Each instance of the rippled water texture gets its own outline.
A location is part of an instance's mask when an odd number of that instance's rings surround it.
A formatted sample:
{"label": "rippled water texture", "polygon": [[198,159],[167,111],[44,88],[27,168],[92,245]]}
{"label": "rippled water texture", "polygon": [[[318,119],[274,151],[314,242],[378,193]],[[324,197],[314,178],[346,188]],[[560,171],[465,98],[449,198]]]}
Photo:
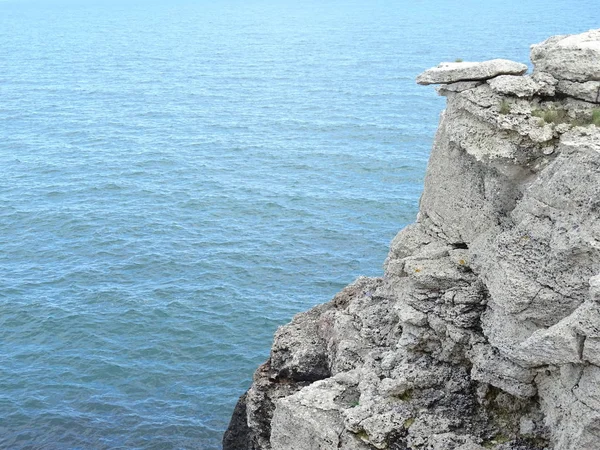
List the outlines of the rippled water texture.
{"label": "rippled water texture", "polygon": [[398,230],[415,218],[428,152],[443,102],[432,89],[414,85],[416,74],[442,60],[504,58],[527,61],[529,44],[553,34],[584,31],[600,24],[596,1],[504,1],[254,1],[75,2],[3,0],[0,9],[0,449],[120,449],[217,449],[237,397],[248,387],[253,369],[267,357],[273,331],[297,312],[324,301],[360,274],[379,275],[389,242]]}

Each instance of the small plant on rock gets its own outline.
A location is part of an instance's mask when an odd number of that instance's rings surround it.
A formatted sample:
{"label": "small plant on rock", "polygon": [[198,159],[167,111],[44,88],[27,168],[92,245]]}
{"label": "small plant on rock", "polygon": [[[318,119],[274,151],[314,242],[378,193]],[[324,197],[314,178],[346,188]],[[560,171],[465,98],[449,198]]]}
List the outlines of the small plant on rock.
{"label": "small plant on rock", "polygon": [[532,111],[532,116],[538,117],[542,119],[544,123],[553,124],[557,124],[564,123],[568,122],[568,118],[566,110],[562,109],[548,108],[550,109],[537,109]]}
{"label": "small plant on rock", "polygon": [[501,114],[505,115],[510,113],[511,109],[510,104],[506,99],[503,99],[500,104],[499,110],[500,114]]}
{"label": "small plant on rock", "polygon": [[531,112],[532,116],[540,118],[539,126],[543,126],[546,124],[558,124],[567,123],[573,126],[578,126],[583,127],[593,125],[600,127],[600,109],[596,109],[592,110],[591,115],[581,116],[574,118],[570,118],[566,110],[553,108],[546,109],[536,109]]}
{"label": "small plant on rock", "polygon": [[596,126],[600,126],[600,109],[594,109],[592,112],[591,123]]}
{"label": "small plant on rock", "polygon": [[413,397],[413,389],[409,389],[402,393],[403,394],[398,395],[398,398],[403,401],[406,402],[410,401]]}

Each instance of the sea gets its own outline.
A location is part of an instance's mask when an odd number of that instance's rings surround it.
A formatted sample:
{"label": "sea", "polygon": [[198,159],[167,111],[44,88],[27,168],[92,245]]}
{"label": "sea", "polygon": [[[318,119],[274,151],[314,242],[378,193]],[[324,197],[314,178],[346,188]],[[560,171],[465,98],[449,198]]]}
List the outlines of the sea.
{"label": "sea", "polygon": [[555,34],[579,33],[600,26],[599,0],[461,0],[144,0],[4,0],[0,2],[0,449],[217,449],[238,397],[250,386],[254,369],[268,358],[273,332],[299,312],[326,301],[360,275],[380,276],[390,241],[398,231],[415,219],[429,152],[444,103],[432,87],[416,86],[415,76],[442,61],[506,58],[528,63],[529,46]]}

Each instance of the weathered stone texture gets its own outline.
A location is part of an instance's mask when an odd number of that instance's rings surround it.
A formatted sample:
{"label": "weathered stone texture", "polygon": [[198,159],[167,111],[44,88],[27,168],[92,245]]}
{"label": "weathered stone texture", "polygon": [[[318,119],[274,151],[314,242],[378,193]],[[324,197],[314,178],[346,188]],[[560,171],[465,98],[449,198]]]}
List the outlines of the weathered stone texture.
{"label": "weathered stone texture", "polygon": [[530,56],[536,70],[550,74],[559,80],[568,80],[577,82],[600,81],[600,29],[576,35],[554,36],[539,44],[532,46]]}

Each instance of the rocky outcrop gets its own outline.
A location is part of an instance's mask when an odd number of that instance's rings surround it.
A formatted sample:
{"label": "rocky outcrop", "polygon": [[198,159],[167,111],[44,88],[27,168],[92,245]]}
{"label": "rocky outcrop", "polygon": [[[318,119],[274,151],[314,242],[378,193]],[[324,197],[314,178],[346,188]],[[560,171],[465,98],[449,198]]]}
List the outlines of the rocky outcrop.
{"label": "rocky outcrop", "polygon": [[360,278],[329,301],[295,317],[291,323],[278,329],[269,361],[257,370],[252,387],[240,400],[224,442],[224,450],[392,449],[477,450],[492,448],[500,450],[596,450],[600,448],[600,158],[600,104],[592,92],[600,79],[600,29],[579,35],[554,37],[532,48],[533,74],[520,76],[506,69],[512,66],[520,74],[517,63],[502,63],[500,70],[479,70],[496,64],[470,65],[461,72],[432,70],[419,77],[422,83],[445,83],[437,91],[448,99],[432,149],[417,221],[400,232],[392,242],[383,278]]}
{"label": "rocky outcrop", "polygon": [[492,78],[501,75],[523,75],[527,70],[527,65],[503,59],[496,59],[483,62],[449,62],[443,63],[420,74],[417,78],[417,83],[422,85],[437,84],[447,84],[461,81],[484,80]]}

